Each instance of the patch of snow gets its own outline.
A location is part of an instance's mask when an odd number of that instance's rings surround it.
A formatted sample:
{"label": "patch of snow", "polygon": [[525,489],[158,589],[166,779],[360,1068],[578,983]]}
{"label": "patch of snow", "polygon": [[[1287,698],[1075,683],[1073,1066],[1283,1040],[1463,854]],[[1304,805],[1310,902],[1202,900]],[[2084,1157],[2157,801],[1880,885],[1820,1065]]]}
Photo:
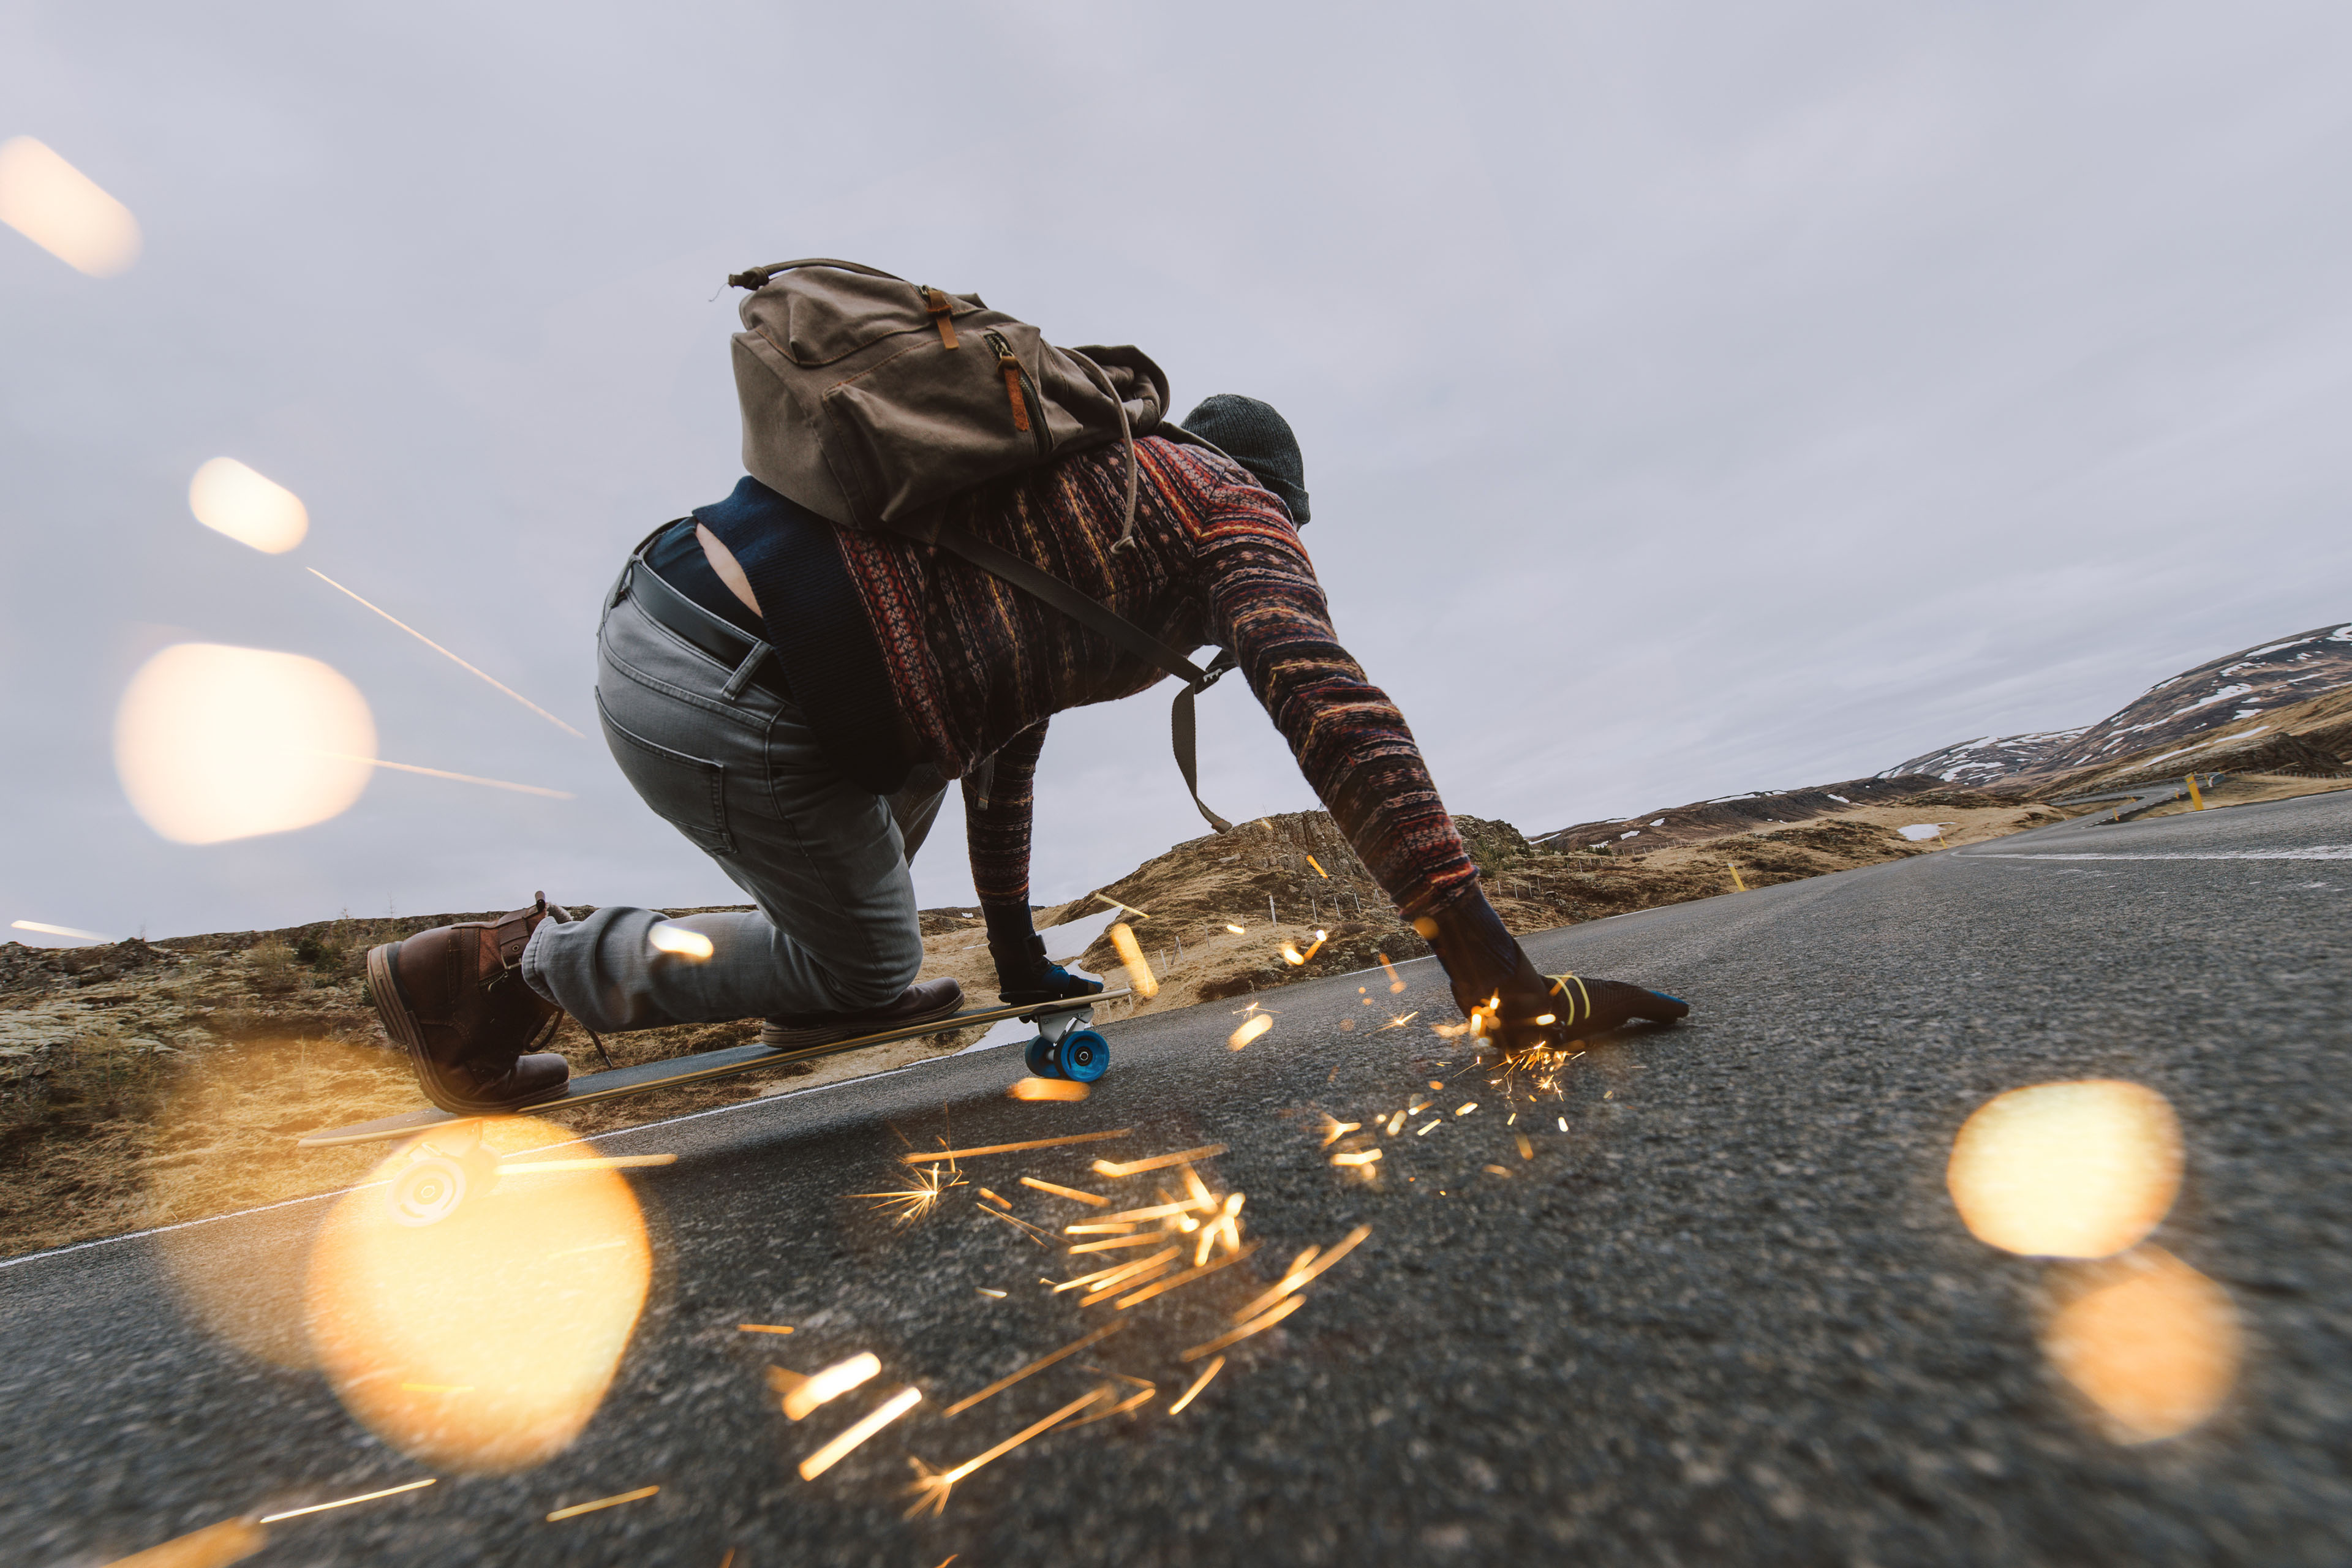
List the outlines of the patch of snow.
{"label": "patch of snow", "polygon": [[1937,824],[1915,824],[1903,826],[1897,830],[1906,839],[1916,842],[1939,837],[1942,830]]}
{"label": "patch of snow", "polygon": [[1639,836],[1641,829],[1635,829],[1618,836],[1620,840],[1627,839]]}
{"label": "patch of snow", "polygon": [[1655,828],[1664,826],[1666,819],[1664,817],[1650,822],[1649,826]]}
{"label": "patch of snow", "polygon": [[2216,703],[2245,695],[2253,689],[2251,685],[2240,683],[2227,686],[2177,710],[2160,723]]}
{"label": "patch of snow", "polygon": [[2352,623],[2338,628],[2324,640],[2333,641],[2352,642]]}
{"label": "patch of snow", "polygon": [[1843,804],[1853,804],[1845,797],[1833,794],[1830,794],[1829,798],[1835,800]]}

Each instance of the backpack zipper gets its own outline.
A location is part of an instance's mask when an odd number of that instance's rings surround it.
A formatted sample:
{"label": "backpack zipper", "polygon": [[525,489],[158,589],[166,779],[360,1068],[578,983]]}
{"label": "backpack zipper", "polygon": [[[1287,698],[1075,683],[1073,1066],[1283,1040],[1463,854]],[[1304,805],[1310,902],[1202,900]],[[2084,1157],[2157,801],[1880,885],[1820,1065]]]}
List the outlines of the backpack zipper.
{"label": "backpack zipper", "polygon": [[1052,438],[1045,424],[1043,402],[1036,395],[1034,386],[1005,337],[992,330],[986,333],[986,342],[996,352],[1013,416],[1014,429],[1033,435],[1041,461],[1051,458]]}

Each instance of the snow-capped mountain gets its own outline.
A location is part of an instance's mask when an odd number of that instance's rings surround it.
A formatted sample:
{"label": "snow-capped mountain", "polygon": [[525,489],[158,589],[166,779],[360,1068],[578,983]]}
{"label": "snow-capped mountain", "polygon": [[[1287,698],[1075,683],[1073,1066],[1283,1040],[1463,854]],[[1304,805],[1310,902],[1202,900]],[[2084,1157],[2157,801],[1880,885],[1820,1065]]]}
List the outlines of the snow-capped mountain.
{"label": "snow-capped mountain", "polygon": [[2074,729],[2000,737],[1983,737],[1948,747],[1906,761],[1874,776],[1886,779],[1926,773],[1955,784],[1972,785],[2034,770],[2052,754],[2085,734],[2087,726]]}
{"label": "snow-capped mountain", "polygon": [[1978,739],[1906,761],[1879,777],[1927,773],[1952,783],[1981,787],[1996,781],[2045,778],[2113,763],[2143,753],[2146,765],[2159,765],[2176,746],[2183,755],[2205,734],[2352,685],[2352,623],[2328,626],[2229,654],[2159,682],[2119,711],[2082,730]]}

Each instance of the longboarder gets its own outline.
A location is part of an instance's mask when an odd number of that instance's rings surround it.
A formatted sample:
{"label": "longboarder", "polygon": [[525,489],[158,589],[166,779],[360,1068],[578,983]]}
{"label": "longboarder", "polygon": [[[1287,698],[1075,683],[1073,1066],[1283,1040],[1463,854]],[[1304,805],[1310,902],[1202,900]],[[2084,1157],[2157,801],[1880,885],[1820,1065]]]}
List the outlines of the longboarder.
{"label": "longboarder", "polygon": [[[838,526],[749,475],[724,500],[658,528],[632,552],[605,600],[598,635],[597,708],[612,754],[641,797],[750,895],[756,910],[668,921],[709,941],[707,958],[657,946],[658,910],[615,905],[570,921],[541,899],[496,921],[436,928],[370,953],[375,1005],[434,1102],[453,1112],[513,1108],[559,1093],[570,1070],[562,1056],[540,1050],[567,1011],[593,1031],[761,1016],[764,1043],[800,1047],[953,1016],[963,999],[955,980],[916,981],[923,952],[909,865],[953,780],[962,787],[972,872],[1003,999],[1044,1002],[1100,989],[1047,963],[1027,901],[1033,781],[1052,714],[1144,691],[1163,669],[967,560],[894,534]],[[1688,1012],[1681,1001],[1627,984],[1586,980],[1566,989],[1538,972],[1494,912],[1401,712],[1341,647],[1298,531],[1310,514],[1299,447],[1286,420],[1263,401],[1220,395],[1193,408],[1177,432],[1084,449],[952,495],[941,507],[947,523],[1049,572],[1176,649],[1225,648],[1363,863],[1436,953],[1465,1016],[1483,1009],[1489,1048],[1582,1037],[1640,1017],[1669,1021]],[[927,291],[948,349],[971,298]],[[1021,411],[1022,368],[1007,348],[1006,384]]]}

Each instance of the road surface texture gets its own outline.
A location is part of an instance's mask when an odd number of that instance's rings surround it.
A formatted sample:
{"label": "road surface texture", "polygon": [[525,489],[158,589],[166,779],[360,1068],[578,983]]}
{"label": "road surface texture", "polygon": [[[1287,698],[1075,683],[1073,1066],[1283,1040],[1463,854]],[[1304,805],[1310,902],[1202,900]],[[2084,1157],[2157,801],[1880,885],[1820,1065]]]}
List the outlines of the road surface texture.
{"label": "road surface texture", "polygon": [[[1592,923],[1530,941],[1543,965],[1644,981],[1689,998],[1690,1021],[1598,1044],[1571,1071],[1566,1100],[1510,1112],[1422,1022],[1447,1014],[1433,965],[1319,981],[1271,994],[1274,1028],[1238,1053],[1219,1004],[1108,1026],[1115,1066],[1083,1105],[1011,1101],[1018,1053],[1002,1049],[600,1139],[604,1154],[677,1152],[675,1165],[627,1173],[652,1236],[653,1284],[614,1380],[576,1442],[515,1474],[471,1476],[401,1453],[356,1421],[299,1352],[304,1263],[333,1205],[314,1202],[0,1268],[1,1535],[16,1563],[96,1563],[215,1522],[440,1476],[432,1489],[276,1524],[256,1563],[381,1563],[884,1564],[1276,1563],[2337,1563],[2352,1559],[2352,1027],[2347,930],[2352,797],[2334,795],[2124,825],[2069,824],[1987,845]],[[2188,1435],[2135,1447],[2108,1439],[2039,1348],[2051,1264],[1995,1252],[1959,1223],[1944,1182],[1955,1130],[1990,1096],[2024,1084],[2125,1079],[2168,1096],[2185,1131],[2187,1184],[2152,1240],[2224,1287],[2245,1324],[2243,1368],[2219,1414]],[[1069,1260],[979,1213],[983,1184],[1047,1227],[1099,1214],[1015,1184],[1025,1173],[1147,1205],[1174,1172],[1110,1183],[1088,1166],[1216,1142],[1200,1167],[1265,1251],[1127,1311],[1038,1284],[1135,1253]],[[1311,1243],[1328,1247],[1363,1223],[1370,1239],[1309,1287],[1295,1317],[1243,1342],[1188,1410],[1167,1408],[1205,1361],[1181,1362]],[[903,1227],[858,1194],[907,1185],[902,1150],[998,1143],[1129,1126],[1125,1140],[965,1162],[967,1184]],[[940,1516],[904,1519],[914,1455],[939,1469],[973,1458],[1109,1380],[1121,1395],[1157,1385],[1140,1410],[1044,1434],[960,1482]],[[795,1426],[781,1415],[764,1368],[815,1369],[870,1350],[881,1377]],[[926,1402],[814,1482],[793,1473],[802,1457],[904,1383]],[[1427,1099],[1365,1174],[1331,1166],[1321,1116],[1368,1123]],[[950,1419],[949,1404],[1116,1317],[1131,1326]],[[551,1510],[650,1486],[656,1495],[551,1523]]]}

